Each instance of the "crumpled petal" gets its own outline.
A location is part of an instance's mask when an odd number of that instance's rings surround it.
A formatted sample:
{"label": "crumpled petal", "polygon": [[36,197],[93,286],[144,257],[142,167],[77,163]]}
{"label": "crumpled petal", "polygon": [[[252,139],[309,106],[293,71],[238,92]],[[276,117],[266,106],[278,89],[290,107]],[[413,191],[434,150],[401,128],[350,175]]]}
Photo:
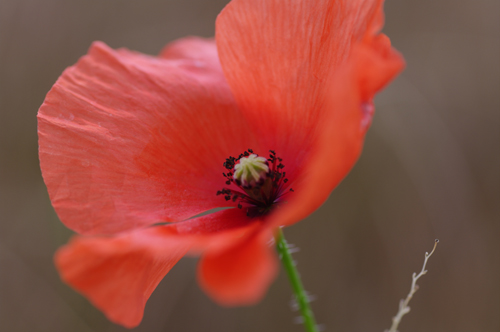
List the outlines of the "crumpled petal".
{"label": "crumpled petal", "polygon": [[162,251],[156,250],[154,246],[147,243],[154,240],[152,232],[148,232],[148,239],[136,239],[137,234],[128,234],[119,236],[115,238],[87,237],[75,237],[65,246],[59,249],[55,257],[56,265],[63,280],[84,295],[112,321],[129,328],[135,327],[141,322],[146,302],[155,288],[167,273],[188,250],[188,246],[177,242],[170,246],[167,239]]}
{"label": "crumpled petal", "polygon": [[218,17],[216,25],[216,40],[222,66],[228,82],[240,108],[253,126],[259,131],[267,149],[275,149],[285,161],[289,178],[294,178],[303,164],[317,136],[318,126],[322,121],[324,112],[335,111],[324,107],[330,73],[335,72],[349,59],[352,45],[361,40],[366,31],[381,23],[373,19],[380,10],[382,0],[299,0],[295,1],[277,0],[232,0]]}
{"label": "crumpled petal", "polygon": [[[173,41],[164,47],[158,56],[163,59],[184,61],[189,64],[196,68],[199,75],[203,68],[209,69],[206,71],[212,79],[221,79],[225,80],[224,76],[219,74],[223,71],[222,70],[216,46],[215,39],[207,38],[209,39],[194,36],[190,36]],[[216,68],[219,73],[216,75],[212,75]]]}
{"label": "crumpled petal", "polygon": [[[215,194],[224,184],[222,163],[230,154],[235,155],[252,146],[257,146],[255,139],[238,109],[221,71],[213,41],[192,38],[188,41],[179,41],[163,52],[164,59],[152,57],[122,49],[115,52],[102,43],[94,43],[89,52],[74,66],[67,69],[48,94],[38,113],[39,147],[41,169],[54,208],[65,225],[81,234],[110,234],[163,221],[179,221],[215,207],[225,206],[226,202]],[[191,50],[203,52],[195,59],[181,57]]]}
{"label": "crumpled petal", "polygon": [[[222,294],[245,303],[253,301],[264,293],[276,273],[275,259],[269,248],[261,247],[257,239],[261,239],[265,229],[259,221],[249,223],[245,214],[240,209],[226,209],[212,214],[178,223],[125,232],[111,237],[75,237],[66,245],[58,250],[55,257],[56,265],[63,280],[84,295],[112,321],[130,328],[138,325],[142,319],[145,305],[153,290],[178,260],[187,253],[196,254],[204,252],[208,261],[229,256],[245,260],[240,262],[224,261],[234,265],[225,267],[226,271],[233,269],[240,270],[243,264],[246,277],[236,273],[224,277],[225,282],[234,288],[224,290]],[[209,292],[217,301],[220,297],[217,293]],[[237,285],[248,289],[237,289]],[[249,292],[250,289],[258,293]]]}
{"label": "crumpled petal", "polygon": [[362,148],[365,134],[370,124],[373,111],[373,96],[387,84],[403,69],[405,64],[401,55],[391,47],[389,39],[383,34],[373,36],[368,34],[364,40],[355,47],[347,64],[333,78],[329,86],[331,91],[328,103],[330,108],[335,110],[324,120],[317,143],[301,177],[297,182],[294,189],[296,193],[285,207],[272,216],[270,223],[276,226],[290,225],[306,217],[324,203],[332,191],[348,173],[360,155]]}
{"label": "crumpled petal", "polygon": [[270,284],[276,277],[278,270],[277,258],[272,245],[272,233],[263,227],[262,231],[233,247],[226,250],[214,253],[209,253],[202,256],[198,269],[198,280],[201,288],[217,302],[222,305],[230,306],[239,305],[249,305],[254,304],[261,300],[265,294]]}

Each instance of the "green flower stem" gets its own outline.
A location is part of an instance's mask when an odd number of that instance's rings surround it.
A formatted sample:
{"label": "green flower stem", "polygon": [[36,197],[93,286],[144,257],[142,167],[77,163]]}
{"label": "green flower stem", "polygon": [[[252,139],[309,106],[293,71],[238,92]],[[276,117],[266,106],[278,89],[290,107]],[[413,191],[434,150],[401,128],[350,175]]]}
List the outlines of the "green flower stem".
{"label": "green flower stem", "polygon": [[281,229],[279,229],[275,235],[276,247],[292,287],[299,308],[302,316],[305,329],[308,332],[317,332],[319,331],[312,311],[309,304],[309,300],[304,288],[290,251]]}

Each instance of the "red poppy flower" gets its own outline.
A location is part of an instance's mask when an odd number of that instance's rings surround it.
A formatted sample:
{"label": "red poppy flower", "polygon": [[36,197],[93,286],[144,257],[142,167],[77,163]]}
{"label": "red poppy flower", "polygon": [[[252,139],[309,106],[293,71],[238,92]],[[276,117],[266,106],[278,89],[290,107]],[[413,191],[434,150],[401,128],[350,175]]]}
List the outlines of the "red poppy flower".
{"label": "red poppy flower", "polygon": [[[268,243],[276,229],[299,221],[320,206],[357,160],[373,110],[372,97],[403,68],[403,59],[391,47],[388,38],[379,32],[383,23],[382,0],[306,0],[289,2],[282,0],[232,0],[217,18],[215,41],[189,37],[169,44],[157,58],[122,49],[114,50],[99,42],[93,44],[87,55],[65,71],[48,94],[38,113],[41,170],[53,205],[63,223],[80,234],[57,252],[55,261],[63,280],[83,294],[111,320],[127,327],[137,326],[142,319],[145,303],[158,283],[184,254],[201,255],[198,277],[201,287],[216,301],[225,305],[253,304],[260,299],[277,273],[276,257]],[[258,168],[236,174],[234,167],[244,161]],[[199,213],[222,207],[233,207],[199,217]]]}

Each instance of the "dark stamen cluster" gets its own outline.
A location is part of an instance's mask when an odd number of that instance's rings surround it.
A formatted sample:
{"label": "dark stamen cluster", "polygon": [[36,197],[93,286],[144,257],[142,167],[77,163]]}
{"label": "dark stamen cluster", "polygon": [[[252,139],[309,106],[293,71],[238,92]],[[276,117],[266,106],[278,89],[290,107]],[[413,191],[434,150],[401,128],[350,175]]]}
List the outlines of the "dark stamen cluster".
{"label": "dark stamen cluster", "polygon": [[253,149],[248,149],[236,158],[231,156],[227,158],[223,165],[228,171],[222,174],[227,180],[226,185],[234,184],[242,190],[240,191],[227,188],[217,191],[217,195],[223,195],[226,201],[238,202],[237,207],[241,209],[245,206],[247,209],[247,216],[261,216],[270,212],[279,199],[289,192],[294,192],[291,188],[288,191],[284,192],[288,180],[284,171],[284,166],[282,162],[282,158],[277,157],[275,151],[270,150],[270,154],[267,160],[269,168],[269,172],[264,180],[250,187],[243,187],[239,181],[234,179],[234,168],[240,159],[248,156],[253,153]]}
{"label": "dark stamen cluster", "polygon": [[[237,158],[231,156],[228,158],[226,160],[223,164],[223,165],[228,171],[227,173],[223,173],[223,176],[227,178],[226,184],[229,185],[233,182],[237,183],[238,187],[240,185],[234,180],[233,175],[234,175],[233,171],[236,164],[241,158],[246,157],[253,153],[253,149],[248,149],[248,150],[239,155]],[[216,194],[219,195],[219,192]]]}

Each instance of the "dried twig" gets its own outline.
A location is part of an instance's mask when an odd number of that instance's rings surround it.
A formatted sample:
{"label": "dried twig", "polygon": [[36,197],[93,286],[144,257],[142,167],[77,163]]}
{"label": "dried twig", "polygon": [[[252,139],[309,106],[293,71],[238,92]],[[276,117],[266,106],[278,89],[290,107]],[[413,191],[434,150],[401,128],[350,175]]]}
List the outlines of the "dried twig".
{"label": "dried twig", "polygon": [[440,240],[436,239],[432,250],[430,253],[426,252],[424,262],[422,269],[419,274],[413,273],[412,279],[412,283],[410,291],[406,298],[401,300],[399,305],[399,309],[396,315],[392,320],[392,325],[390,329],[384,332],[397,332],[397,329],[402,317],[410,311],[410,307],[408,305],[414,294],[418,290],[418,286],[416,283],[419,278],[427,273],[427,270],[425,270],[426,265],[428,260],[435,250],[439,241]]}

